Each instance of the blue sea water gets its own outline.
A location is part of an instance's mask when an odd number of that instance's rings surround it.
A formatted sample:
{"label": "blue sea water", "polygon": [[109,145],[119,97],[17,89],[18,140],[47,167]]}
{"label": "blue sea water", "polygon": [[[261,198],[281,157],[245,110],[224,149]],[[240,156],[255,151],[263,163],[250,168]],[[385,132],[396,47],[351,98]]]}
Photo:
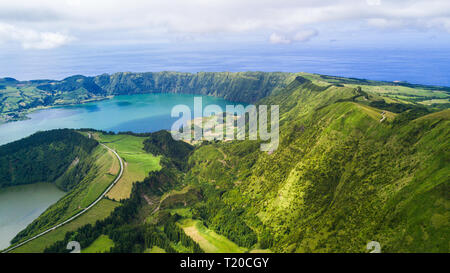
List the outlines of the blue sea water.
{"label": "blue sea water", "polygon": [[242,47],[224,46],[220,48],[207,46],[199,47],[184,47],[153,45],[141,45],[124,47],[113,46],[101,47],[65,47],[48,51],[24,50],[13,50],[0,52],[0,77],[14,77],[21,80],[38,79],[61,79],[75,74],[90,75],[129,71],[133,72],[166,71],[196,72],[203,71],[265,71],[306,72],[348,77],[388,81],[407,81],[411,83],[450,86],[450,48],[417,48],[413,49],[363,48],[354,49],[336,48],[292,47],[274,46],[252,46]]}

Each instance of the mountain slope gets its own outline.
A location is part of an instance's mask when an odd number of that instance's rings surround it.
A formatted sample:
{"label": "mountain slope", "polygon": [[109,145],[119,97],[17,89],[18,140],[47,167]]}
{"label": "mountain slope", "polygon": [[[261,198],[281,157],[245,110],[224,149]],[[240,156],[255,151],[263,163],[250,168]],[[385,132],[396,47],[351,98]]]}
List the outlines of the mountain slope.
{"label": "mountain slope", "polygon": [[[449,129],[450,109],[432,113],[417,105],[400,106],[396,103],[379,103],[380,97],[356,87],[327,84],[319,85],[303,77],[297,77],[284,89],[275,91],[257,104],[280,105],[280,145],[274,153],[260,152],[260,141],[205,142],[195,147],[169,140],[169,134],[162,132],[145,135],[145,150],[162,155],[163,169],[151,173],[143,182],[134,185],[132,197],[100,224],[83,227],[45,250],[52,252],[64,252],[68,240],[79,239],[92,244],[100,235],[106,235],[114,241],[113,251],[125,251],[142,252],[155,246],[170,252],[200,252],[202,244],[198,242],[198,236],[188,237],[180,228],[190,228],[188,234],[197,234],[199,226],[204,234],[212,234],[217,238],[221,235],[218,245],[229,239],[245,251],[304,252],[367,252],[366,246],[369,241],[379,241],[382,252],[449,252],[449,167],[450,156]],[[214,246],[214,239],[209,238],[207,249],[221,249]],[[197,223],[193,228],[185,223]]]}
{"label": "mountain slope", "polygon": [[239,72],[235,73],[225,72],[201,72],[197,73],[165,72],[132,73],[126,72],[109,75],[105,74],[94,77],[88,77],[80,75],[72,76],[59,81],[49,80],[18,81],[11,78],[0,78],[0,123],[24,119],[29,112],[34,109],[59,105],[78,104],[92,101],[105,99],[115,95],[153,93],[177,93],[207,95],[222,97],[228,100],[243,102],[254,102],[276,90],[284,88],[288,82],[292,80],[294,74],[277,72]]}
{"label": "mountain slope", "polygon": [[[12,162],[16,163],[15,173],[22,175],[16,177],[22,183],[45,182],[51,182],[68,192],[62,198],[48,208],[37,218],[13,238],[10,243],[14,244],[29,238],[54,226],[82,211],[98,198],[114,180],[119,171],[119,162],[115,155],[104,147],[100,146],[97,141],[72,130],[65,129],[40,132],[22,140],[9,144],[0,147],[0,150],[8,150],[12,152],[8,154]],[[45,239],[40,242],[51,244],[51,240]],[[101,215],[104,211],[98,211],[97,216]],[[84,219],[93,218],[97,215],[92,215]],[[5,166],[2,161],[1,167]]]}
{"label": "mountain slope", "polygon": [[90,167],[85,160],[92,151],[99,144],[94,140],[89,139],[74,131],[65,129],[45,132],[39,132],[27,138],[4,145],[0,147],[0,187],[41,182],[53,182],[63,190],[67,191],[74,187],[83,177],[83,176]]}
{"label": "mountain slope", "polygon": [[279,89],[285,86],[287,81],[293,74],[289,73],[273,72],[269,73],[261,72],[239,72],[235,73],[225,72],[201,72],[197,73],[163,72],[149,73],[117,73],[110,75],[105,74],[95,77],[94,81],[109,95],[149,93],[178,93],[208,95],[222,97],[230,101],[247,102],[254,102],[272,93],[273,90]]}
{"label": "mountain slope", "polygon": [[[448,231],[449,183],[449,110],[399,124],[393,123],[394,115],[390,114],[387,120],[380,122],[382,111],[354,101],[359,90],[335,87],[320,88],[300,79],[293,87],[278,95],[263,99],[261,103],[279,103],[282,112],[281,142],[277,151],[270,155],[259,151],[259,146],[249,142],[222,143],[203,146],[196,150],[191,158],[192,167],[188,176],[192,183],[199,184],[214,197],[200,205],[198,211],[213,227],[218,225],[214,215],[238,210],[243,221],[258,234],[259,242],[276,251],[323,252],[363,252],[368,241],[379,241],[385,252],[418,252],[422,251],[447,252],[449,245]],[[216,151],[225,155],[222,159],[226,164],[217,164]]]}
{"label": "mountain slope", "polygon": [[381,94],[384,98],[377,103],[391,103],[402,104],[404,108],[408,105],[423,105],[428,108],[439,109],[447,109],[449,105],[450,91],[449,87],[417,85],[398,82],[386,82],[328,76],[308,73],[258,72],[205,72],[193,73],[171,72],[153,72],[141,73],[122,72],[91,77],[79,75],[71,76],[62,80],[42,80],[20,81],[10,78],[0,78],[0,123],[10,121],[24,119],[29,112],[35,109],[60,105],[77,104],[110,98],[115,95],[153,93],[178,93],[208,95],[221,97],[231,101],[253,103],[270,95],[281,92],[297,75],[309,80],[318,87],[324,87],[329,86],[355,88],[359,86],[366,92],[373,94]]}

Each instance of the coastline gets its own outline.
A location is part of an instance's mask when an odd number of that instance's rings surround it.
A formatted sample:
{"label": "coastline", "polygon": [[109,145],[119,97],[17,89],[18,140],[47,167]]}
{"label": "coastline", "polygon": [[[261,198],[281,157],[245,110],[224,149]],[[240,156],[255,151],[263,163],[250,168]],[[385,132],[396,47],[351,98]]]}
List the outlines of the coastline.
{"label": "coastline", "polygon": [[[94,98],[87,100],[82,101],[78,103],[74,103],[58,104],[47,106],[38,106],[33,108],[25,109],[27,110],[21,112],[15,113],[20,115],[18,118],[6,120],[1,120],[0,118],[0,126],[8,123],[26,120],[31,119],[27,116],[30,114],[37,111],[54,108],[66,106],[74,106],[86,104],[88,103],[102,101],[111,99],[115,97],[115,95],[108,95],[110,96]],[[3,114],[4,113],[0,113],[2,116]]]}

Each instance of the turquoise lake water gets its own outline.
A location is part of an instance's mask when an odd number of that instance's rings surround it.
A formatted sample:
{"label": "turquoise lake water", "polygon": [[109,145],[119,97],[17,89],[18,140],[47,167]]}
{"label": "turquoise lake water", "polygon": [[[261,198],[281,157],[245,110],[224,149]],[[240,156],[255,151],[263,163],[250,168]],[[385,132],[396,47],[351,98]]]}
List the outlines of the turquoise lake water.
{"label": "turquoise lake water", "polygon": [[[116,132],[131,131],[140,133],[145,132],[152,132],[164,129],[170,129],[172,125],[178,118],[171,118],[171,111],[174,106],[180,104],[188,105],[193,110],[194,97],[199,97],[198,95],[176,94],[139,94],[137,95],[129,95],[117,96],[111,99],[78,105],[45,109],[31,113],[28,120],[7,123],[0,125],[0,145],[26,137],[38,131],[62,128],[91,128]],[[233,104],[221,98],[206,96],[202,96],[203,107],[213,104],[221,106],[224,111],[227,104]]]}

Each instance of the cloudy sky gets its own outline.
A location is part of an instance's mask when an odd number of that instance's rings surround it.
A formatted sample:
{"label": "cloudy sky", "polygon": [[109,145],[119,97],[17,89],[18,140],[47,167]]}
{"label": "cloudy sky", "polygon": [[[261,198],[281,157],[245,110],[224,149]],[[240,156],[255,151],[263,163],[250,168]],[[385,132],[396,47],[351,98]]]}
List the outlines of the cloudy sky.
{"label": "cloudy sky", "polygon": [[137,72],[170,70],[190,72],[205,71],[243,71],[247,70],[296,72],[300,71],[383,80],[404,80],[421,83],[450,85],[450,0],[175,0],[0,0],[0,77],[10,76],[20,79],[52,78],[59,79],[75,74],[93,75],[123,71]]}
{"label": "cloudy sky", "polygon": [[377,42],[396,45],[407,44],[411,41],[439,44],[449,41],[450,25],[450,1],[446,0],[258,0],[163,0],[14,0],[0,0],[0,47],[19,48],[26,50],[48,50],[69,45],[80,45],[166,43],[177,44],[203,42],[259,43],[293,45],[307,43],[325,46],[329,43],[361,45]]}

